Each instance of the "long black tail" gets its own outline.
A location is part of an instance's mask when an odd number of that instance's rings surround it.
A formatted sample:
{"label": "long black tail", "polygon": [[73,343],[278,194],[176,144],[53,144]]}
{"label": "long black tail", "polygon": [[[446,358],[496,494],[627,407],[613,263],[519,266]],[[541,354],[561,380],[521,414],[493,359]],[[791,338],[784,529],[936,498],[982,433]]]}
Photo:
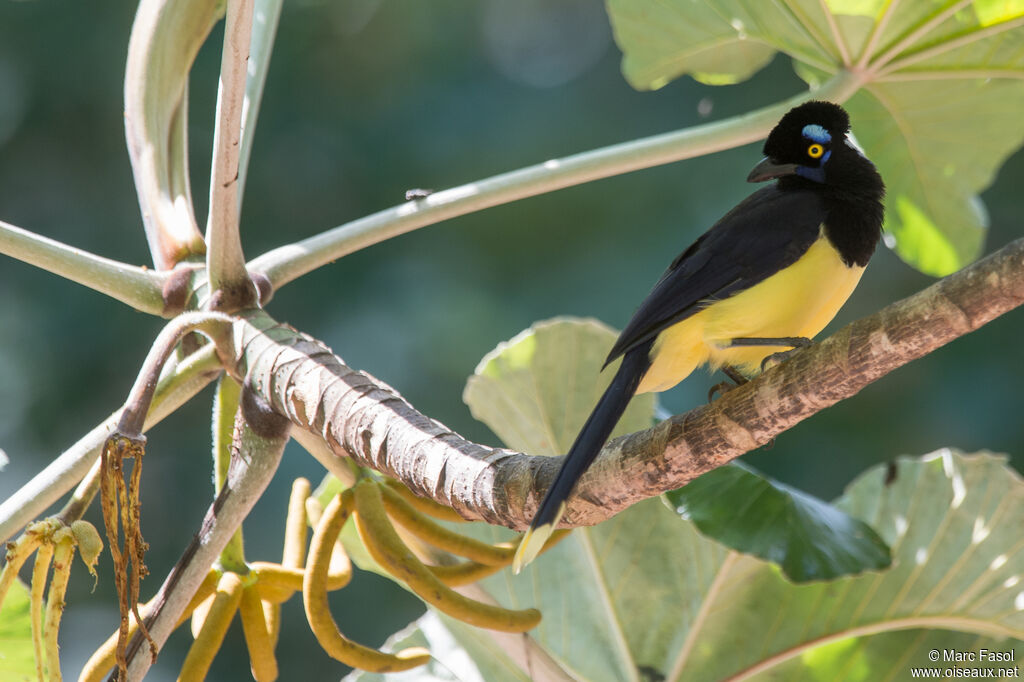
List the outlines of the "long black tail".
{"label": "long black tail", "polygon": [[652,342],[648,342],[632,349],[626,353],[616,374],[578,434],[551,486],[548,490],[528,530],[521,540],[513,565],[516,572],[536,557],[559,521],[564,509],[565,502],[571,494],[578,480],[590,466],[608,439],[633,396],[644,374],[650,366],[649,352]]}

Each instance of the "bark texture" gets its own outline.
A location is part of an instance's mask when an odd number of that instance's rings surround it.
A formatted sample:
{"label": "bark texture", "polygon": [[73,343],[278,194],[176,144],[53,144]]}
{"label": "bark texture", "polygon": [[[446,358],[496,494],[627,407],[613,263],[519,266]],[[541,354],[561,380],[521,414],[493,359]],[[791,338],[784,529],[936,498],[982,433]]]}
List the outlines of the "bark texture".
{"label": "bark texture", "polygon": [[[595,524],[638,501],[675,488],[759,446],[817,412],[856,393],[893,370],[977,328],[1024,303],[1024,243],[1024,238],[917,293],[851,325],[712,403],[671,418],[650,429],[621,437],[606,445],[570,501],[563,526]],[[323,344],[257,311],[242,318],[236,326],[231,358],[223,358],[228,369],[294,423],[323,437],[337,456],[346,456],[398,479],[418,493],[455,508],[462,516],[519,529],[525,528],[560,465],[560,458],[540,457],[474,444],[416,410],[391,387],[363,372],[349,368]]]}

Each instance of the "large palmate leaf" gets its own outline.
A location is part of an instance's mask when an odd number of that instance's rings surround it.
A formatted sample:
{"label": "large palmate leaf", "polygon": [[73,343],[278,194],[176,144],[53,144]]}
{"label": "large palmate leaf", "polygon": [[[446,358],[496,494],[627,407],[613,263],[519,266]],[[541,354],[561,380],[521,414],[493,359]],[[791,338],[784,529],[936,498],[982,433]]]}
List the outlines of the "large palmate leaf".
{"label": "large palmate leaf", "polygon": [[[929,666],[929,650],[1012,651],[1019,661],[1024,645],[1011,639],[1024,637],[1024,549],[1018,534],[1024,523],[1024,485],[1000,458],[989,455],[964,456],[947,451],[918,460],[906,458],[868,472],[850,487],[837,506],[871,525],[892,547],[893,569],[800,586],[787,581],[775,565],[737,553],[708,538],[657,498],[646,501],[593,528],[580,529],[516,576],[506,571],[482,581],[481,586],[502,604],[513,607],[540,606],[545,616],[540,626],[513,645],[498,635],[451,623],[451,632],[477,664],[483,679],[668,680],[770,679],[777,680],[872,680],[908,678],[910,666]],[[505,397],[502,410],[473,409],[478,414],[546,412],[540,405],[564,405],[534,391],[515,392],[533,406]],[[510,530],[469,523],[459,530],[494,543],[512,538]],[[539,336],[532,352],[553,357]],[[573,345],[573,357],[591,354]],[[492,430],[503,433],[502,423],[491,423]],[[558,325],[588,324],[562,320]],[[508,446],[524,446],[513,437]],[[471,401],[481,396],[467,391]]]}
{"label": "large palmate leaf", "polygon": [[[1024,549],[1019,536],[1024,523],[1024,484],[1000,457],[983,454],[967,456],[945,451],[918,459],[900,458],[891,469],[876,467],[856,481],[838,503],[876,526],[894,549],[894,569],[808,585],[788,583],[773,565],[732,552],[704,537],[657,500],[649,500],[584,533],[576,533],[514,577],[506,572],[484,580],[483,586],[505,606],[541,606],[545,617],[540,626],[511,648],[500,636],[444,620],[487,682],[555,679],[617,682],[621,680],[687,680],[869,681],[910,679],[910,668],[933,666],[929,652],[998,652],[1019,662],[1024,654]],[[504,530],[473,523],[476,536],[495,541],[510,536]],[[1007,667],[996,659],[966,664],[984,669]],[[532,648],[535,653],[513,666],[519,646]],[[539,675],[527,660],[558,666]]]}
{"label": "large palmate leaf", "polygon": [[[836,506],[875,528],[892,549],[892,569],[799,586],[785,579],[775,565],[733,551],[704,535],[659,499],[648,500],[595,527],[579,529],[516,576],[505,570],[468,589],[482,589],[503,605],[515,608],[537,605],[544,613],[542,624],[526,635],[508,635],[477,629],[440,617],[459,646],[438,633],[436,616],[427,616],[420,629],[402,635],[437,649],[439,661],[422,679],[481,679],[493,682],[536,680],[612,681],[757,679],[762,680],[872,680],[909,678],[911,667],[930,667],[929,651],[978,652],[983,649],[1024,657],[1024,547],[1019,536],[1024,523],[1024,484],[1001,458],[986,454],[967,456],[945,451],[921,459],[901,458],[890,466],[874,468],[852,484]],[[500,396],[501,372],[494,370],[489,392],[467,391],[468,400],[497,400],[501,410],[474,405],[474,413],[500,416],[490,427],[500,434],[508,428],[499,419],[508,412],[517,415],[509,446],[519,448],[536,441],[523,414],[539,415],[533,429],[555,432],[550,451],[562,449],[560,438],[572,439],[575,426],[546,413],[574,403],[544,395],[544,390],[565,391],[557,382]],[[612,335],[592,322],[563,320],[539,324],[531,354],[556,364],[556,350],[544,348],[548,338],[574,339],[560,361],[573,366],[578,357],[599,363],[603,353],[585,349],[584,337],[606,348]],[[477,523],[458,525],[459,531],[492,543],[514,538],[507,529]],[[650,414],[635,413],[626,428],[638,428],[649,422]],[[530,335],[524,334],[503,348],[512,353]],[[1000,668],[999,661],[980,661],[972,666]],[[480,368],[495,367],[500,351]],[[510,363],[514,376],[525,364]]]}
{"label": "large palmate leaf", "polygon": [[925,272],[941,276],[962,266],[979,255],[988,221],[977,194],[989,185],[1004,159],[1024,142],[1024,5],[1020,0],[790,0],[783,2],[744,2],[740,0],[608,0],[608,9],[623,58],[623,73],[634,87],[651,90],[685,74],[711,84],[738,82],[751,76],[779,51],[792,57],[798,73],[814,87],[837,77],[853,86],[845,90],[855,130],[869,157],[877,164],[889,187],[886,224],[890,241],[904,260]]}

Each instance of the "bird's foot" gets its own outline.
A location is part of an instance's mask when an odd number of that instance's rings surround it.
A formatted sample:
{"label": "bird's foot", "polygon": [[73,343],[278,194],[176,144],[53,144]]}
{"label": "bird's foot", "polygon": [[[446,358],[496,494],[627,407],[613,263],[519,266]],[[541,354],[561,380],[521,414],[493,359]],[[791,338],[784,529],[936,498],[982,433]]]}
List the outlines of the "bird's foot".
{"label": "bird's foot", "polygon": [[804,337],[744,337],[742,338],[735,338],[730,341],[729,347],[752,346],[790,346],[789,350],[773,353],[764,358],[761,363],[761,373],[768,369],[769,363],[779,364],[796,351],[806,347],[812,345],[811,339]]}
{"label": "bird's foot", "polygon": [[810,339],[803,339],[808,343],[799,345],[788,350],[770,354],[763,359],[761,363],[761,373],[763,373],[769,368],[782,363],[795,353],[811,344]]}
{"label": "bird's foot", "polygon": [[730,391],[750,381],[745,376],[732,366],[724,365],[721,369],[724,374],[730,379],[732,383],[728,381],[721,382],[714,385],[709,389],[708,396],[708,403],[713,402],[715,393],[718,393],[723,396]]}

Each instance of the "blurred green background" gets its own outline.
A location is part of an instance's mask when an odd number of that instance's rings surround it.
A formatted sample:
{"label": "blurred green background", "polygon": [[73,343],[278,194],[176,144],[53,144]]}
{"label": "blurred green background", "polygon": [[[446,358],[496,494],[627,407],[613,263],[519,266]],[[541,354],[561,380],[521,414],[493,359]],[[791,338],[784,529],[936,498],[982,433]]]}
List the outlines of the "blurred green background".
{"label": "blurred green background", "polygon": [[[803,90],[784,57],[746,84],[712,89],[684,78],[655,93],[638,93],[625,84],[603,6],[586,0],[455,2],[291,0],[285,7],[257,131],[242,218],[244,246],[249,257],[402,201],[408,187],[445,188],[552,158],[746,112]],[[558,315],[594,316],[620,328],[672,258],[752,188],[742,181],[761,151],[756,145],[589,184],[452,220],[367,249],[312,273],[275,294],[269,313],[326,342],[353,366],[364,369],[395,387],[418,408],[472,439],[495,444],[494,435],[473,420],[459,398],[465,379],[486,352],[535,321]],[[0,0],[0,219],[82,248],[139,265],[149,261],[123,139],[122,82],[133,4]],[[829,499],[865,468],[901,454],[920,454],[945,446],[1008,452],[1019,469],[1024,461],[1024,425],[1019,394],[1024,381],[1024,313],[1017,311],[884,379],[778,438],[773,449],[750,453],[745,460],[787,482]],[[6,257],[0,257],[0,442],[12,460],[0,476],[0,499],[8,495],[121,403],[161,321],[131,311],[112,300]],[[151,546],[145,594],[151,595],[194,532],[210,498],[209,389],[151,433],[143,477],[143,531]],[[116,614],[109,559],[103,556],[98,586],[76,565],[62,639],[66,676],[74,678],[91,651],[115,628]],[[419,602],[376,576],[361,575],[354,585],[332,596],[336,617],[347,635],[374,645],[420,613]],[[204,223],[220,33],[220,28],[200,55],[190,86],[193,184],[200,224]],[[244,528],[250,559],[278,558],[289,482],[300,474],[318,482],[323,472],[303,451],[290,445],[277,480]],[[882,248],[836,325],[841,325],[919,290],[931,282]],[[280,652],[281,679],[336,680],[346,669],[319,651],[295,598],[286,606]],[[986,253],[1021,235],[1020,200],[1024,154],[1016,153],[984,196],[992,220]],[[209,679],[245,679],[248,667],[237,622]],[[669,411],[682,412],[702,402],[713,379],[700,372],[662,398]],[[174,636],[149,679],[173,680],[190,638],[182,632]]]}

